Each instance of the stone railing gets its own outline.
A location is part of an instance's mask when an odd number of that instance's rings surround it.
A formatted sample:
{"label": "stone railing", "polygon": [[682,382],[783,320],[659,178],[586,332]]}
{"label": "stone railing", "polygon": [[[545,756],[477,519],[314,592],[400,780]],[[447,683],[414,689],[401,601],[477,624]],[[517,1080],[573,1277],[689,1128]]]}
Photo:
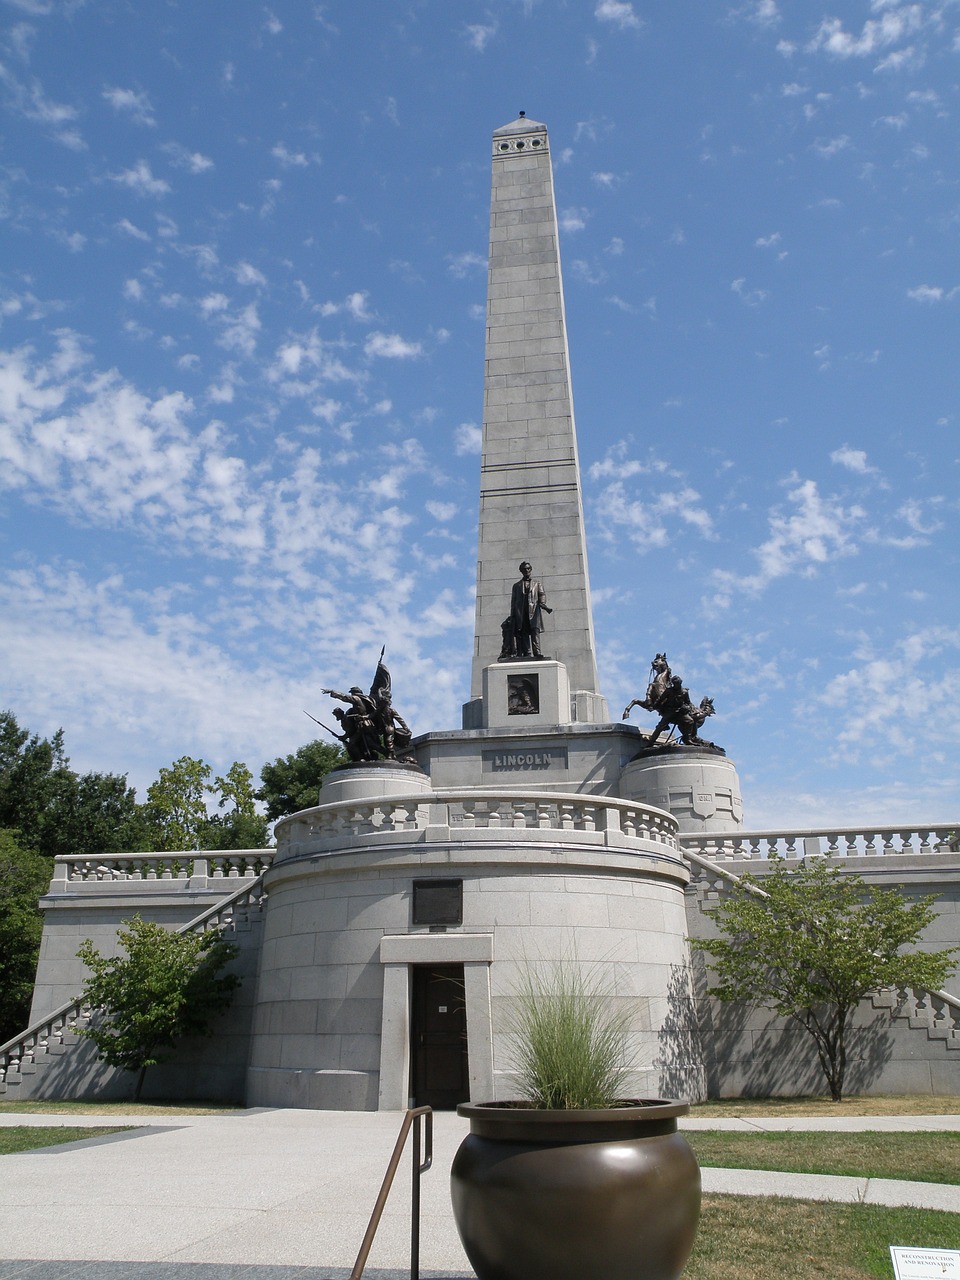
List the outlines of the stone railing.
{"label": "stone railing", "polygon": [[134,881],[202,881],[228,879],[255,879],[273,861],[275,849],[251,850],[204,851],[169,853],[137,853],[105,854],[94,857],[56,856],[51,892],[62,892],[79,883]]}
{"label": "stone railing", "polygon": [[[45,1060],[58,1055],[75,1042],[81,1029],[87,1025],[95,1012],[83,996],[78,996],[57,1008],[0,1047],[0,1093],[6,1089],[7,1084],[20,1079],[24,1072],[36,1070]],[[265,897],[262,872],[173,932],[182,933],[248,927],[254,918],[262,913]]]}
{"label": "stone railing", "polygon": [[960,999],[942,990],[900,989],[885,989],[871,995],[873,1007],[888,1009],[892,1018],[907,1018],[912,1029],[924,1029],[930,1039],[943,1041],[948,1049],[960,1051]]}
{"label": "stone railing", "polygon": [[881,824],[855,827],[799,828],[775,831],[748,831],[684,834],[680,837],[681,848],[713,861],[763,860],[772,857],[795,859],[818,854],[836,858],[917,855],[947,855],[960,853],[960,822],[953,824],[906,825]]}
{"label": "stone railing", "polygon": [[679,851],[676,820],[667,813],[635,802],[587,794],[524,791],[519,793],[466,789],[338,802],[306,810],[277,823],[278,858],[394,838],[416,839],[422,834],[431,840],[501,839],[522,831],[524,842],[563,841],[629,846],[634,842],[655,843],[676,858]]}

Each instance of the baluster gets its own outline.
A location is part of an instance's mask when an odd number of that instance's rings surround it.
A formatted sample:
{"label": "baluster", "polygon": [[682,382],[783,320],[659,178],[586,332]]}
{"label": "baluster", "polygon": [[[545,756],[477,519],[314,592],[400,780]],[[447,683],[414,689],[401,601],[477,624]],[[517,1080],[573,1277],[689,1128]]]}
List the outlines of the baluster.
{"label": "baluster", "polygon": [[824,837],[827,843],[826,851],[827,857],[841,857],[839,847],[839,834],[829,834]]}
{"label": "baluster", "polygon": [[785,844],[785,855],[788,859],[797,857],[796,842],[797,838],[796,834],[788,834],[784,836]]}
{"label": "baluster", "polygon": [[922,829],[917,832],[919,843],[919,853],[924,854],[931,852],[931,848],[930,837],[932,833],[929,829],[926,830]]}
{"label": "baluster", "polygon": [[583,829],[586,831],[596,831],[598,827],[597,818],[597,806],[585,803],[582,807],[582,813]]}
{"label": "baluster", "polygon": [[474,828],[478,825],[477,821],[476,804],[472,801],[463,801],[460,806],[462,811],[461,818],[464,827]]}
{"label": "baluster", "polygon": [[638,825],[639,815],[637,810],[631,809],[623,809],[620,814],[620,825],[622,833],[630,838],[638,838]]}
{"label": "baluster", "polygon": [[224,860],[220,857],[215,856],[209,859],[211,865],[213,869],[211,874],[211,878],[218,879],[224,878]]}
{"label": "baluster", "polygon": [[950,1017],[950,1011],[946,1002],[935,994],[931,994],[932,1026],[933,1030],[952,1030],[952,1021]]}
{"label": "baluster", "polygon": [[905,830],[898,833],[901,843],[900,855],[905,855],[917,852],[912,842],[913,834],[912,830]]}
{"label": "baluster", "polygon": [[864,848],[864,852],[865,856],[871,856],[876,854],[877,850],[874,842],[876,836],[876,832],[864,831],[863,835],[865,843]]}
{"label": "baluster", "polygon": [[889,831],[885,831],[880,833],[883,843],[881,851],[881,855],[888,855],[895,854],[896,850],[893,841],[895,832]]}
{"label": "baluster", "polygon": [[557,806],[555,802],[545,800],[536,801],[535,811],[536,815],[536,826],[540,829],[551,829],[555,827],[556,823]]}
{"label": "baluster", "polygon": [[558,822],[561,830],[568,831],[575,828],[575,812],[576,806],[573,802],[565,801],[559,804]]}

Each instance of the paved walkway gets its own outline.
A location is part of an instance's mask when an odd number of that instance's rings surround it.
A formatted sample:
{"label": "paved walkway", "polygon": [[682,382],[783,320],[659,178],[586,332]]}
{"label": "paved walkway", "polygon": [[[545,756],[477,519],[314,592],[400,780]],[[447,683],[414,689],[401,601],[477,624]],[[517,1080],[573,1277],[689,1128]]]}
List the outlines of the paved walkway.
{"label": "paved walkway", "polygon": [[[3,1157],[0,1168],[0,1280],[280,1280],[347,1280],[401,1121],[401,1113],[348,1113],[252,1109],[240,1114],[172,1117],[0,1114],[0,1125],[85,1126],[124,1124],[141,1126],[133,1133]],[[960,1187],[886,1180],[713,1169],[703,1170],[704,1191],[924,1207],[960,1213]],[[422,1181],[421,1274],[424,1280],[473,1280],[449,1210],[448,1170],[468,1124],[453,1113],[437,1113],[434,1130],[434,1166]],[[681,1127],[743,1130],[960,1131],[960,1116],[686,1120]],[[407,1152],[365,1273],[365,1280],[402,1280],[409,1276],[409,1156]]]}

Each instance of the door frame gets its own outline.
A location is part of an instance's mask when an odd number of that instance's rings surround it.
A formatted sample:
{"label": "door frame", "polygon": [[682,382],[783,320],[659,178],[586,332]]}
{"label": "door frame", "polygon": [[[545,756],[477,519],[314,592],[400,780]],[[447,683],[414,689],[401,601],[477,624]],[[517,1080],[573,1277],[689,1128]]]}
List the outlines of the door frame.
{"label": "door frame", "polygon": [[400,935],[386,935],[381,939],[379,959],[383,967],[383,995],[381,1029],[379,1097],[379,1110],[404,1110],[410,1103],[411,1021],[411,966],[439,966],[463,963],[467,1027],[469,1092],[471,1101],[486,1101],[493,1097],[493,1052],[490,969],[493,960],[493,934],[423,933]]}

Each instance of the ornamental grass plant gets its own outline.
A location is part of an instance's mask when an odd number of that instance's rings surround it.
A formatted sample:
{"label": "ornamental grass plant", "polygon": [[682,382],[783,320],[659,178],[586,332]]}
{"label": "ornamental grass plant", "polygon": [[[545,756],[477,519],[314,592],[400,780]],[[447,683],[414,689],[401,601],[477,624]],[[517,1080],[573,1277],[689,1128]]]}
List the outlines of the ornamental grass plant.
{"label": "ornamental grass plant", "polygon": [[601,1109],[617,1105],[622,1099],[625,1075],[630,1066],[628,1029],[630,1009],[616,1005],[606,984],[596,971],[566,961],[546,973],[528,967],[516,987],[507,1030],[514,1075],[524,1102],[537,1109],[566,1110]]}

